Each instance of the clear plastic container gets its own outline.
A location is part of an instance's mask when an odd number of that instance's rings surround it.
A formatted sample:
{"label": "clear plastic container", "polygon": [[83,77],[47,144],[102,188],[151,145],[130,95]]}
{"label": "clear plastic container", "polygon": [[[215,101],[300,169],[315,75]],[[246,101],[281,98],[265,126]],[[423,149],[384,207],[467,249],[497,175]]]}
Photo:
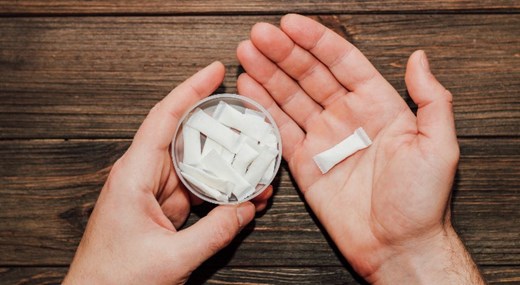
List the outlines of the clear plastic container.
{"label": "clear plastic container", "polygon": [[[182,182],[191,193],[205,201],[217,204],[235,204],[250,200],[257,196],[265,190],[273,180],[280,167],[282,155],[282,145],[279,130],[272,117],[266,109],[258,103],[247,97],[234,94],[220,94],[210,96],[198,102],[185,113],[178,124],[172,143],[172,158],[175,170],[177,175]],[[183,161],[183,128],[184,124],[198,107],[211,115],[221,100],[238,109],[247,108],[264,114],[266,122],[272,125],[277,141],[278,154],[275,159],[275,166],[274,171],[268,183],[264,184],[258,184],[255,191],[250,195],[240,200],[230,200],[226,202],[219,201],[209,196],[196,186],[187,181],[182,175],[178,163]],[[201,145],[205,139],[201,134]]]}

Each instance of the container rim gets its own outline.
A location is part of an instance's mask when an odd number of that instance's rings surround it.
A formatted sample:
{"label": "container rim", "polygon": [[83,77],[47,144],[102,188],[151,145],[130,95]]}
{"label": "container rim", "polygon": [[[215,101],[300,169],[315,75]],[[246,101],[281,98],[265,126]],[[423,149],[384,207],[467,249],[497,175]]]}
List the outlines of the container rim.
{"label": "container rim", "polygon": [[[260,104],[252,99],[242,95],[226,93],[218,94],[212,95],[200,100],[190,107],[181,117],[176,127],[174,135],[171,144],[171,156],[176,174],[182,183],[192,194],[201,199],[208,202],[221,205],[232,205],[241,203],[253,199],[262,193],[271,184],[279,170],[281,164],[282,154],[282,141],[279,129],[274,119],[268,111]],[[225,202],[216,200],[198,193],[182,175],[176,156],[175,146],[181,129],[188,116],[198,107],[210,101],[220,101],[226,99],[230,99],[242,101],[253,106],[259,110],[265,115],[269,122],[273,127],[274,133],[277,139],[278,147],[278,154],[276,158],[275,167],[273,174],[269,182],[264,185],[260,190],[255,190],[254,193],[243,200],[231,201]]]}

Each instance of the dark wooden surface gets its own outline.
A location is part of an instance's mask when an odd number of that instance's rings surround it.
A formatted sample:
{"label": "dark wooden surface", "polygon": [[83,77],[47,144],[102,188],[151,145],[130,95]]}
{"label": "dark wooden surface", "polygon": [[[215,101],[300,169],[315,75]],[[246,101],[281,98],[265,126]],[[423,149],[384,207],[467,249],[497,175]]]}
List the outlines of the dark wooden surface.
{"label": "dark wooden surface", "polygon": [[286,0],[282,1],[270,0],[237,1],[229,0],[216,1],[194,0],[183,0],[179,1],[165,0],[150,0],[146,1],[132,0],[113,0],[109,1],[93,0],[88,1],[60,0],[55,1],[35,0],[18,1],[8,0],[0,0],[0,11],[7,15],[16,14],[137,14],[213,14],[246,13],[255,14],[296,12],[303,13],[355,13],[378,12],[418,12],[422,13],[429,12],[500,12],[504,13],[519,12],[520,4],[517,0],[482,0],[478,1],[458,0],[441,0],[437,1],[423,0],[410,1],[388,0],[311,1]]}
{"label": "dark wooden surface", "polygon": [[[0,284],[52,284],[60,282],[73,255],[100,189],[113,163],[127,148],[136,129],[150,108],[172,88],[200,68],[217,59],[225,62],[228,72],[221,91],[234,92],[238,66],[235,56],[236,44],[247,37],[249,28],[257,21],[276,23],[284,12],[295,11],[320,14],[316,18],[356,44],[373,62],[408,101],[403,78],[407,56],[417,48],[427,50],[433,70],[454,95],[457,130],[461,147],[461,159],[454,187],[453,218],[456,227],[490,284],[520,284],[520,109],[520,3],[516,1],[385,1],[221,1],[70,1],[0,1]],[[345,264],[302,201],[284,164],[276,182],[276,192],[269,210],[245,230],[230,247],[209,261],[195,273],[190,283],[307,284],[357,284],[361,282]],[[206,209],[198,209],[190,218],[188,224],[195,222]]]}

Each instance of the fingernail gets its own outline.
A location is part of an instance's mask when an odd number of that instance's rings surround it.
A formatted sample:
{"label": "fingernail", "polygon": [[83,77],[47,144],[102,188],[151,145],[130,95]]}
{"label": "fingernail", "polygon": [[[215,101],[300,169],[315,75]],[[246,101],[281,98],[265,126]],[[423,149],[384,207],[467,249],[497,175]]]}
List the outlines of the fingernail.
{"label": "fingernail", "polygon": [[248,202],[247,202],[240,204],[237,209],[237,213],[239,225],[240,228],[242,228],[253,220],[255,213],[254,207],[252,203]]}
{"label": "fingernail", "polygon": [[430,68],[428,59],[426,54],[423,50],[422,53],[421,60],[421,64],[425,71],[430,72]]}

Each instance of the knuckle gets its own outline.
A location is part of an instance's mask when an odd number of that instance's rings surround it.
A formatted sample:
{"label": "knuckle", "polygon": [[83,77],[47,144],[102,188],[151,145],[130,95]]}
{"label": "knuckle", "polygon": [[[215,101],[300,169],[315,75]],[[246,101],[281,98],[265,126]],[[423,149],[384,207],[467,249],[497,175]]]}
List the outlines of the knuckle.
{"label": "knuckle", "polygon": [[116,162],[112,165],[108,178],[109,180],[119,173],[120,171],[121,173],[122,165],[122,158],[120,158],[116,160]]}
{"label": "knuckle", "polygon": [[124,156],[123,156],[119,158],[114,162],[114,163],[112,167],[111,173],[112,172],[116,172],[120,171],[121,167],[122,169],[123,160]]}
{"label": "knuckle", "polygon": [[460,149],[457,141],[449,146],[444,148],[442,157],[447,167],[452,169],[457,167],[459,161],[460,153]]}
{"label": "knuckle", "polygon": [[450,154],[450,162],[456,165],[458,163],[460,156],[460,149],[458,143],[452,147]]}
{"label": "knuckle", "polygon": [[116,160],[116,161],[112,166],[108,175],[105,185],[110,189],[114,188],[115,184],[116,184],[118,179],[117,179],[123,171],[123,167],[124,154],[123,156]]}
{"label": "knuckle", "polygon": [[447,101],[451,104],[453,101],[453,96],[451,92],[447,89],[444,89],[444,94],[443,94]]}
{"label": "knuckle", "polygon": [[161,101],[160,101],[156,103],[150,110],[148,114],[150,115],[151,114],[158,112],[161,107]]}

